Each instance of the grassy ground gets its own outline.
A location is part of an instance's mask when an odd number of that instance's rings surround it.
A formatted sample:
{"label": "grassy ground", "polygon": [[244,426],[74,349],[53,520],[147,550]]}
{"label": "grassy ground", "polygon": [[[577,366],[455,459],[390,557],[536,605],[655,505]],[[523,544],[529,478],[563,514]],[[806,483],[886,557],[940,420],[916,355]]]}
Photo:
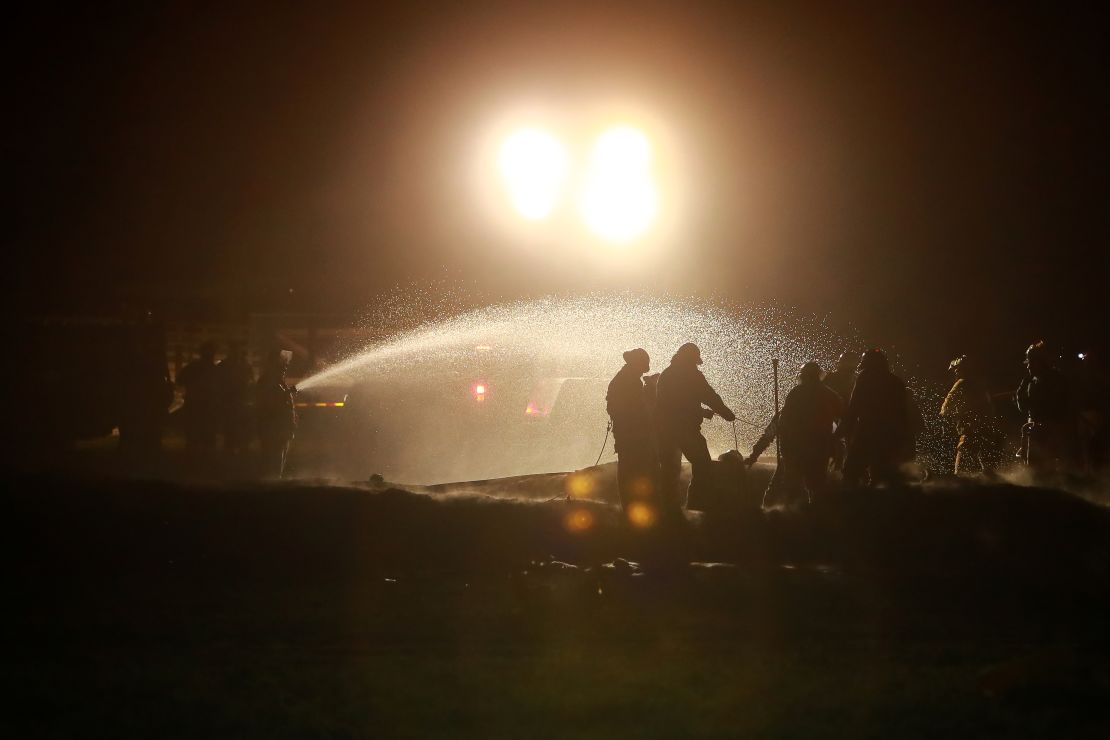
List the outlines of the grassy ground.
{"label": "grassy ground", "polygon": [[[1058,492],[1004,487],[852,492],[803,515],[698,522],[677,550],[689,568],[661,559],[653,539],[628,534],[611,508],[599,503],[534,502],[297,484],[223,487],[16,475],[5,495],[10,627],[3,692],[11,704],[0,719],[6,737],[443,737],[938,737],[1104,737],[1110,728],[1107,620],[1110,614],[1110,523],[1105,510]],[[567,527],[569,513],[587,511],[593,524],[579,531]],[[627,567],[618,556],[655,564]]]}

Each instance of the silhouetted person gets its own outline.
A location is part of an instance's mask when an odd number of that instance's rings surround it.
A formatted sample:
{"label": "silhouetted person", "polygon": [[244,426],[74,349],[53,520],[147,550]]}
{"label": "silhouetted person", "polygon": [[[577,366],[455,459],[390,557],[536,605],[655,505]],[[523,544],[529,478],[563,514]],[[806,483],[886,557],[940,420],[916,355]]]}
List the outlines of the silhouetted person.
{"label": "silhouetted person", "polygon": [[1047,347],[1043,341],[1037,341],[1027,349],[1025,363],[1026,373],[1015,394],[1015,402],[1020,412],[1028,419],[1023,429],[1023,449],[1025,462],[1039,472],[1057,471],[1072,464],[1074,460],[1075,417],[1072,413],[1068,382],[1062,373],[1054,367]]}
{"label": "silhouetted person", "polygon": [[859,373],[841,425],[836,432],[845,439],[847,446],[844,467],[844,481],[846,485],[858,485],[862,483],[897,482],[901,478],[900,467],[912,459],[914,442],[914,425],[911,419],[912,398],[902,380],[891,372],[885,355],[880,349],[872,349],[862,354],[859,366]]}
{"label": "silhouetted person", "polygon": [[[856,367],[860,356],[845,351],[838,358],[835,370],[826,374],[823,382],[839,396],[845,407],[850,399],[856,380]],[[844,440],[838,436],[834,442],[835,448],[832,461],[832,467],[836,470],[842,470],[845,453]],[[842,420],[837,418],[838,423]]]}
{"label": "silhouetted person", "polygon": [[250,388],[254,380],[254,373],[248,361],[245,349],[239,343],[231,346],[228,355],[217,365],[221,408],[221,420],[224,437],[224,451],[231,455],[239,455],[245,452],[251,440],[251,423],[249,403]]}
{"label": "silhouetted person", "polygon": [[679,348],[658,379],[656,417],[658,433],[661,474],[661,490],[665,516],[680,514],[681,500],[677,489],[681,471],[681,459],[683,455],[691,462],[692,478],[688,494],[703,492],[704,488],[712,486],[712,473],[711,460],[706,441],[700,431],[702,420],[712,418],[714,411],[727,421],[735,421],[735,416],[708,382],[698,368],[702,361],[699,348],[694,343],[686,343]]}
{"label": "silhouetted person", "polygon": [[175,382],[184,389],[184,403],[182,408],[187,448],[193,454],[207,454],[214,449],[216,437],[220,424],[220,401],[219,380],[215,357],[215,343],[208,341],[199,346],[198,357],[188,364],[179,372]]}
{"label": "silhouetted person", "polygon": [[145,467],[155,463],[160,454],[163,431],[167,413],[173,401],[174,393],[173,383],[169,380],[164,348],[158,335],[150,330],[144,332],[130,352],[122,380],[121,407],[119,413],[120,451],[130,464]]}
{"label": "silhouetted person", "polygon": [[288,365],[288,354],[276,349],[268,357],[256,386],[255,403],[263,476],[282,477],[290,444],[294,437],[297,421],[294,399],[295,389],[286,385],[286,373]]}
{"label": "silhouetted person", "polygon": [[616,374],[609,384],[606,399],[606,407],[611,420],[618,461],[618,488],[623,512],[628,514],[633,503],[650,507],[654,514],[658,509],[659,470],[657,444],[651,410],[651,403],[642,376],[650,370],[650,358],[645,350],[638,348],[623,353],[625,364]]}
{"label": "silhouetted person", "polygon": [[748,465],[753,464],[777,436],[779,438],[781,465],[777,468],[764,496],[764,507],[779,503],[792,503],[804,493],[809,500],[823,494],[826,488],[830,460],[835,451],[834,428],[843,413],[843,402],[837,393],[821,382],[821,370],[817,362],[809,362],[802,367],[798,377],[798,384],[788,393],[778,417],[774,418],[755,445],[747,461]]}
{"label": "silhouetted person", "polygon": [[1104,475],[1110,471],[1110,406],[1110,380],[1103,365],[1103,355],[1097,352],[1087,351],[1078,354],[1074,377],[1074,384],[1078,417],[1080,452],[1084,472],[1091,475]]}
{"label": "silhouetted person", "polygon": [[845,352],[839,356],[835,369],[824,376],[824,384],[837,393],[841,400],[846,403],[851,397],[856,381],[856,371],[860,356]]}
{"label": "silhouetted person", "polygon": [[991,438],[992,410],[990,395],[975,368],[973,363],[966,355],[954,359],[949,365],[949,370],[955,377],[954,382],[943,401],[939,413],[941,417],[952,423],[958,436],[953,470],[955,474],[978,472],[986,472],[992,465],[987,461],[990,456],[987,449]]}

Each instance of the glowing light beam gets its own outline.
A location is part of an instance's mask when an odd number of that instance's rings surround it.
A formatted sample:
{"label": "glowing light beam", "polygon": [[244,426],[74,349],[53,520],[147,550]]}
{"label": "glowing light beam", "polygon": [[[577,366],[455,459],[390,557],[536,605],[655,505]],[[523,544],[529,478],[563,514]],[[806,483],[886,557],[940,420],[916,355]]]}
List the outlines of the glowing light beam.
{"label": "glowing light beam", "polygon": [[558,204],[567,175],[568,167],[568,158],[565,148],[554,136],[542,130],[529,128],[519,130],[508,137],[501,147],[499,159],[500,170],[510,199],[514,207],[521,216],[529,220],[543,220],[550,216]]}
{"label": "glowing light beam", "polygon": [[658,207],[658,194],[651,170],[652,155],[650,142],[641,131],[627,126],[621,126],[606,130],[597,138],[592,151],[579,205],[581,216],[590,230],[607,241],[627,242],[643,234],[654,221]]}

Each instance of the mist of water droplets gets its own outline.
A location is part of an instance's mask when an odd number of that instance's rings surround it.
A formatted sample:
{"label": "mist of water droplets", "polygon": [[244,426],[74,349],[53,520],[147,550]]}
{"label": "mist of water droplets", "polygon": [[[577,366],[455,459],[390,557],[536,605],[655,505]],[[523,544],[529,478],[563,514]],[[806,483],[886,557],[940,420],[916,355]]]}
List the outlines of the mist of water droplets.
{"label": "mist of water droplets", "polygon": [[[527,362],[537,376],[581,377],[608,380],[623,365],[622,351],[641,346],[650,354],[653,372],[662,371],[679,345],[692,340],[701,348],[704,375],[739,417],[737,431],[741,448],[749,448],[773,414],[772,358],[780,359],[780,399],[795,385],[797,372],[805,362],[815,360],[828,370],[842,351],[858,352],[866,346],[860,338],[839,336],[820,320],[770,306],[742,306],[690,298],[658,298],[620,294],[552,297],[494,305],[435,320],[425,318],[411,329],[353,352],[346,359],[299,384],[299,388],[356,383],[370,377],[415,371],[422,367],[453,368],[460,374],[473,373],[477,346],[499,361]],[[912,378],[906,378],[920,402],[929,429],[918,447],[926,459],[941,454],[939,423],[933,412],[940,392]],[[718,418],[703,427],[713,452],[733,448],[733,428]],[[600,437],[597,428],[598,410],[604,418],[604,388],[601,384],[596,408],[581,409],[583,433]],[[414,309],[402,299],[388,309],[397,317],[427,316],[427,308]],[[439,311],[449,303],[440,297]]]}

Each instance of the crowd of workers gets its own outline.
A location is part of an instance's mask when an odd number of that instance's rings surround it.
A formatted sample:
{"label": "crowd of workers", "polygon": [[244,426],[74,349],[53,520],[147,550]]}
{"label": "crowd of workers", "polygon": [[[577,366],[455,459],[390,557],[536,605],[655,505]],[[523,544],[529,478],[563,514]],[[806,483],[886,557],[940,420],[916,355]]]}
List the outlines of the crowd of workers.
{"label": "crowd of workers", "polygon": [[[764,497],[764,505],[792,503],[825,495],[834,481],[849,486],[897,483],[905,477],[926,423],[917,400],[878,348],[859,354],[843,353],[832,371],[824,374],[817,362],[807,362],[747,457],[732,453],[732,462],[751,467],[776,439],[779,462]],[[180,391],[179,417],[189,459],[199,467],[218,458],[258,461],[257,472],[266,477],[282,477],[297,424],[294,389],[285,380],[291,353],[275,349],[265,356],[257,380],[244,346],[233,345],[219,362],[215,344],[207,341],[171,382],[160,342],[137,345],[126,380],[119,426],[121,451],[135,461],[151,461],[159,456],[167,412]],[[695,343],[680,346],[663,372],[651,375],[649,353],[639,348],[624,353],[625,364],[609,384],[606,402],[617,450],[619,494],[624,509],[638,501],[653,501],[663,512],[680,512],[685,500],[713,499],[720,484],[701,425],[715,415],[735,424],[735,415],[701,373],[702,356]],[[1080,356],[1082,373],[1064,374],[1043,342],[1037,342],[1026,350],[1025,375],[1008,399],[1022,415],[1019,459],[1041,478],[1066,471],[1100,475],[1107,473],[1107,422],[1110,392],[1090,357]],[[962,356],[950,364],[954,382],[937,411],[958,439],[952,469],[955,474],[989,473],[1001,463],[1006,442],[997,422],[994,399],[974,362]],[[690,462],[692,477],[688,491],[679,491],[683,456]],[[258,454],[247,456],[257,439]]]}
{"label": "crowd of workers", "polygon": [[[826,494],[837,478],[846,486],[893,484],[904,479],[915,457],[918,436],[925,430],[925,420],[914,394],[892,370],[882,349],[871,349],[859,355],[842,353],[835,369],[823,376],[818,362],[808,362],[744,462],[750,468],[777,438],[779,462],[763,499],[764,506],[810,501]],[[735,416],[697,367],[703,363],[698,347],[689,342],[680,347],[662,373],[650,376],[650,358],[643,348],[624,353],[625,364],[610,383],[606,400],[618,457],[618,485],[624,510],[638,502],[652,502],[667,516],[680,511],[684,500],[706,499],[705,492],[719,485],[700,424],[716,415],[731,423]],[[1106,473],[1108,396],[1105,381],[1086,365],[1086,375],[1073,384],[1054,364],[1044,341],[1029,346],[1025,359],[1026,374],[1011,397],[1024,420],[1018,457],[1039,478],[1071,472]],[[950,363],[954,381],[937,412],[958,437],[952,471],[956,474],[989,473],[998,465],[1005,442],[993,413],[993,400],[973,363],[963,356]],[[682,455],[691,463],[691,482],[685,497],[679,486]]]}
{"label": "crowd of workers", "polygon": [[286,383],[290,354],[277,349],[267,355],[256,381],[254,370],[242,345],[232,345],[224,358],[217,362],[217,348],[211,341],[200,345],[197,357],[180,369],[173,381],[169,378],[161,346],[137,351],[127,378],[126,398],[121,407],[127,411],[120,420],[120,450],[132,460],[145,463],[156,459],[161,449],[166,416],[176,396],[175,386],[181,390],[182,404],[179,410],[186,451],[191,463],[203,469],[221,455],[230,460],[245,461],[254,440],[258,441],[258,472],[265,477],[280,477],[284,472],[287,454],[297,425],[293,388]]}

